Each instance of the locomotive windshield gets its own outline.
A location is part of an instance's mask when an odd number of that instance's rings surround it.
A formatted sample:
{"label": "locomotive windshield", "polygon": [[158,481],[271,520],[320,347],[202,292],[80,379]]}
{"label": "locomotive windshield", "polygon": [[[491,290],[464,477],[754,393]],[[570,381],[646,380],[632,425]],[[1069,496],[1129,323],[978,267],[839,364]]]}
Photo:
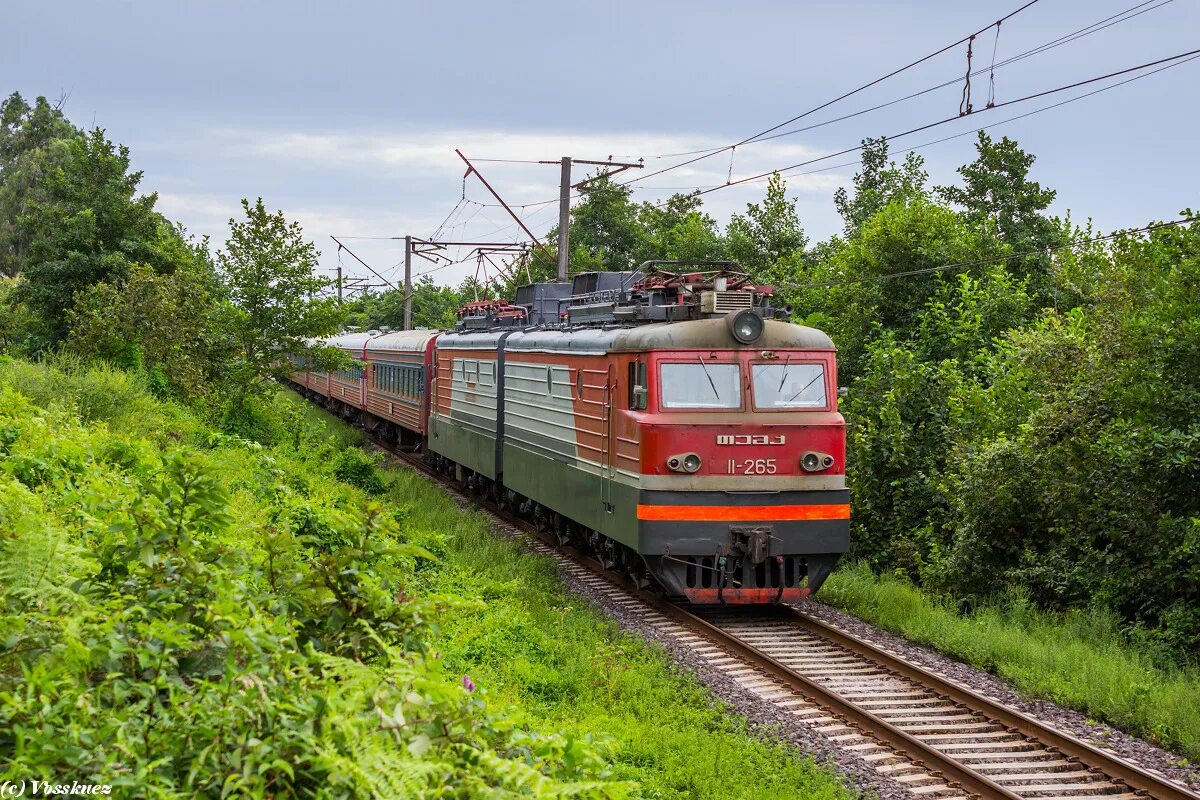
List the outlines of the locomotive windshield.
{"label": "locomotive windshield", "polygon": [[824,366],[819,363],[786,363],[753,364],[753,386],[755,406],[761,409],[820,408],[827,406]]}
{"label": "locomotive windshield", "polygon": [[662,408],[697,409],[710,409],[715,408],[736,409],[741,407],[741,364],[719,363],[705,363],[699,359],[693,363],[665,363],[661,365],[660,395]]}

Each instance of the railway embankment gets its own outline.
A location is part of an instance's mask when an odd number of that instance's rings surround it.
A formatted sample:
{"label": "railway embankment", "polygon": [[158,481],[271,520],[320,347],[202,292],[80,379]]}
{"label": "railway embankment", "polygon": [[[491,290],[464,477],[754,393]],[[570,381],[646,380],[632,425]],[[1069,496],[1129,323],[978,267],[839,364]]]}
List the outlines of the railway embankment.
{"label": "railway embankment", "polygon": [[55,775],[112,786],[115,796],[423,796],[452,788],[456,797],[501,791],[547,797],[762,797],[786,793],[819,798],[849,798],[855,793],[835,771],[798,749],[752,734],[745,720],[642,639],[628,634],[563,587],[547,563],[489,535],[487,523],[408,470],[382,468],[355,444],[357,435],[286,394],[233,416],[156,399],[140,379],[116,369],[0,360],[0,777]]}

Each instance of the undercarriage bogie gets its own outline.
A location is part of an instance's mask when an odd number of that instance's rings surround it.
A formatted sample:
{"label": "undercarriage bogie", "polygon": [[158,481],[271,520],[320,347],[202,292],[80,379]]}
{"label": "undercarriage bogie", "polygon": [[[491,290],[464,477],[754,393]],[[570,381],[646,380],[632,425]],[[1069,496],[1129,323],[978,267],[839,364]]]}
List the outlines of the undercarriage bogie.
{"label": "undercarriage bogie", "polygon": [[836,565],[841,554],[778,555],[765,558],[757,563],[744,555],[714,553],[707,555],[673,556],[656,556],[647,558],[652,570],[667,594],[702,604],[714,603],[725,604],[794,602],[808,596],[819,589]]}

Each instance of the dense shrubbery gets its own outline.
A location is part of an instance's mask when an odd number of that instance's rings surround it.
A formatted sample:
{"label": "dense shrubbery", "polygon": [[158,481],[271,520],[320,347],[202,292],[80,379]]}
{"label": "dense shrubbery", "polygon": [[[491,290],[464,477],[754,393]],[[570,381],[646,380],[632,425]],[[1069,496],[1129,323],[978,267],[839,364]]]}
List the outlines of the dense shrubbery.
{"label": "dense shrubbery", "polygon": [[998,347],[987,385],[977,391],[978,409],[950,456],[954,474],[947,484],[952,522],[948,564],[950,585],[1024,585],[1039,604],[1064,606],[1092,603],[1119,610],[1126,617],[1161,627],[1162,636],[1182,652],[1200,640],[1200,416],[1200,230],[1176,228],[1156,231],[1143,240],[1121,239],[1106,257],[1094,259],[1097,286],[1089,303],[1064,314],[1047,313],[1037,323],[1006,338]]}
{"label": "dense shrubbery", "polygon": [[[926,296],[911,300],[911,319],[884,326],[856,322],[889,313],[868,294],[851,299],[849,312],[830,314],[831,327],[842,325],[848,360],[851,473],[856,519],[856,552],[878,568],[896,569],[965,603],[1021,586],[1043,607],[1103,606],[1151,628],[1183,655],[1200,641],[1200,497],[1195,490],[1200,439],[1200,337],[1196,336],[1199,231],[1170,227],[1079,256],[1060,254],[1041,284],[1064,295],[1086,281],[1085,298],[1073,308],[1039,310],[1021,278],[999,269],[980,276],[932,277]],[[883,215],[924,215],[898,203],[869,222],[863,240]]]}
{"label": "dense shrubbery", "polygon": [[273,448],[204,427],[184,409],[154,401],[128,372],[39,366],[0,360],[0,776],[49,775],[114,784],[144,796],[278,796],[295,792],[316,796],[470,796],[479,791],[511,791],[546,796],[616,796],[627,787],[606,779],[602,752],[583,740],[532,734],[487,707],[423,649],[429,625],[449,599],[434,595],[414,599],[405,592],[416,562],[434,556],[407,539],[401,512],[387,510],[332,477],[345,463],[359,482],[381,482],[370,460],[336,459],[339,448],[294,417],[291,428],[301,447],[282,441]]}
{"label": "dense shrubbery", "polygon": [[[1033,159],[1010,142],[980,137],[978,160],[960,170],[966,186],[926,190],[918,162],[888,164],[885,145],[871,142],[853,192],[838,196],[847,234],[816,249],[793,267],[783,292],[809,323],[828,329],[839,348],[842,381],[851,389],[842,409],[850,422],[848,469],[853,494],[855,554],[879,570],[896,570],[967,607],[1020,586],[1042,608],[1107,608],[1148,631],[1186,660],[1200,643],[1200,494],[1195,491],[1200,430],[1200,311],[1196,299],[1200,234],[1194,227],[1165,228],[1113,241],[1063,249],[1062,243],[1091,234],[1042,213],[1054,194],[1027,178]],[[960,211],[939,204],[935,195],[956,203]]]}

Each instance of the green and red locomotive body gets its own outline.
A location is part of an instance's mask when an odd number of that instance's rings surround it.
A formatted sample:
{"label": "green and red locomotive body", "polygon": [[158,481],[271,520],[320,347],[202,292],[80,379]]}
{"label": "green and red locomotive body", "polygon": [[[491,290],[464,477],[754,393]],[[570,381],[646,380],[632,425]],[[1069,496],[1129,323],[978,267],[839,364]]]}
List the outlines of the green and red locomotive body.
{"label": "green and red locomotive body", "polygon": [[[547,530],[629,573],[697,603],[767,603],[794,601],[819,588],[849,544],[849,498],[845,483],[845,422],[837,410],[835,347],[822,331],[773,319],[769,288],[751,286],[742,275],[727,270],[681,275],[655,270],[580,276],[560,311],[486,302],[466,310],[456,331],[388,334],[364,342],[361,412],[364,422],[423,448],[431,462],[502,505],[529,515]],[[397,413],[396,397],[385,398],[395,376],[380,377],[404,352],[414,377],[402,386],[415,391]]]}

